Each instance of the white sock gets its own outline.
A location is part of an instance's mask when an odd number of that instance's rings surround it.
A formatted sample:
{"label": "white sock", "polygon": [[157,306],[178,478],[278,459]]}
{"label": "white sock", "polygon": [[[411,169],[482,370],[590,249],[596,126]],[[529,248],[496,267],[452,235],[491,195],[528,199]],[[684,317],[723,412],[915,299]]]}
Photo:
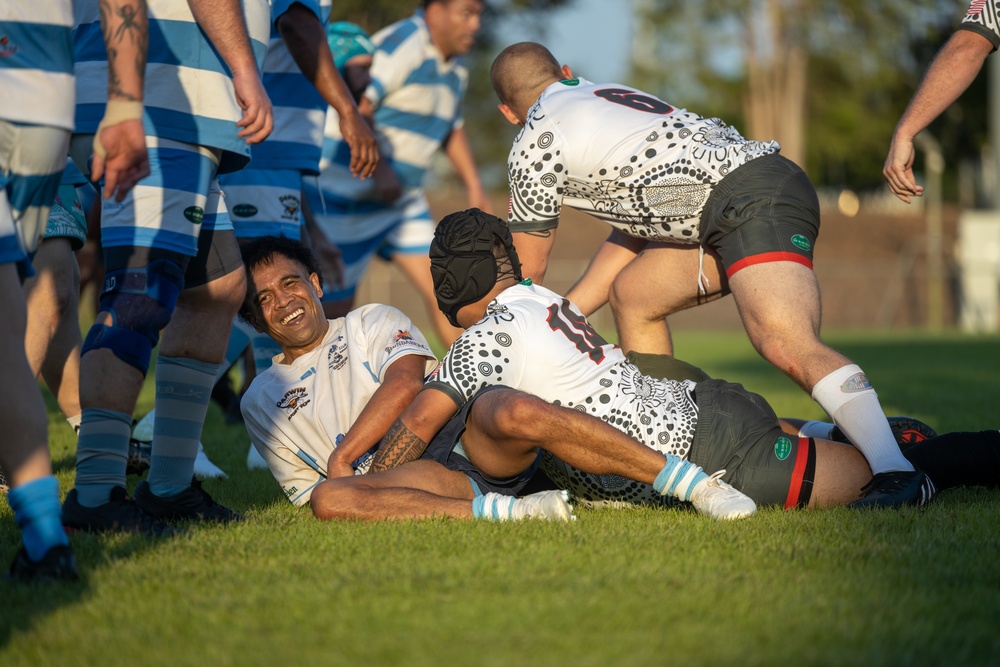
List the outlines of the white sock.
{"label": "white sock", "polygon": [[876,394],[863,371],[854,363],[833,371],[813,386],[812,396],[832,418],[834,422],[867,460],[874,474],[890,471],[913,471],[913,467],[902,454],[880,405]]}
{"label": "white sock", "polygon": [[800,437],[825,439],[829,440],[835,424],[811,420],[804,423],[799,429],[798,434]]}

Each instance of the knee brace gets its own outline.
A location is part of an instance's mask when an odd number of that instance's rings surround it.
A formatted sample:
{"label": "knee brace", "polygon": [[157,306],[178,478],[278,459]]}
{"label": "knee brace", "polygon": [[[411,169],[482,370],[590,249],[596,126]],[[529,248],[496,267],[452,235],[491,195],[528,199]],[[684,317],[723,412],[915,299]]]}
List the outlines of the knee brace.
{"label": "knee brace", "polygon": [[140,370],[144,376],[148,370],[152,350],[158,342],[160,332],[169,321],[184,283],[184,270],[175,262],[165,259],[155,259],[142,268],[127,268],[110,271],[106,274],[99,310],[110,313],[112,325],[94,324],[83,343],[82,353],[97,349],[109,349],[121,360]]}

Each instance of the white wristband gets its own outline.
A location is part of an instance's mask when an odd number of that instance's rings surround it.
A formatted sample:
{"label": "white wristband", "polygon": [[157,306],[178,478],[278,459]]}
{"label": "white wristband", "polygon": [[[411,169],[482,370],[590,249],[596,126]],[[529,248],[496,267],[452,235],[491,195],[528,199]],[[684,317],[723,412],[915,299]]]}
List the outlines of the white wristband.
{"label": "white wristband", "polygon": [[107,151],[100,141],[101,129],[131,120],[141,120],[143,116],[143,103],[139,101],[109,100],[106,105],[105,113],[94,135],[93,148],[94,154],[102,158],[106,157]]}

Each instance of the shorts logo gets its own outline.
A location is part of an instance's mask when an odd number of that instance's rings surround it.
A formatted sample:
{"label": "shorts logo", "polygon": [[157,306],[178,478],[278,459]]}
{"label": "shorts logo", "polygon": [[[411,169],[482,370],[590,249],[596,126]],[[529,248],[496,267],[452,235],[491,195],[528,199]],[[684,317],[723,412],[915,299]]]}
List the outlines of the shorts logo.
{"label": "shorts logo", "polygon": [[238,217],[245,218],[254,216],[258,213],[258,209],[251,204],[237,204],[232,209],[232,214]]}
{"label": "shorts logo", "polygon": [[865,373],[859,372],[846,380],[841,386],[841,390],[845,393],[855,393],[867,390],[873,388]]}
{"label": "shorts logo", "polygon": [[300,202],[298,197],[291,195],[285,195],[278,198],[283,207],[282,219],[297,220],[298,218],[300,206]]}
{"label": "shorts logo", "polygon": [[200,206],[190,206],[185,209],[183,213],[188,220],[195,224],[199,224],[203,221],[204,211]]}
{"label": "shorts logo", "polygon": [[799,234],[795,234],[790,239],[793,244],[797,247],[803,250],[808,251],[811,249],[811,245],[808,239],[804,236]]}
{"label": "shorts logo", "polygon": [[288,390],[281,399],[276,404],[277,407],[287,412],[287,418],[290,420],[301,409],[308,405],[312,401],[308,397],[307,391],[305,387],[301,387]]}
{"label": "shorts logo", "polygon": [[19,48],[16,44],[12,43],[9,36],[7,34],[0,36],[0,57],[7,57],[15,55],[18,52]]}
{"label": "shorts logo", "polygon": [[777,459],[783,461],[787,459],[791,452],[791,440],[785,437],[780,437],[776,442],[774,448],[774,452]]}

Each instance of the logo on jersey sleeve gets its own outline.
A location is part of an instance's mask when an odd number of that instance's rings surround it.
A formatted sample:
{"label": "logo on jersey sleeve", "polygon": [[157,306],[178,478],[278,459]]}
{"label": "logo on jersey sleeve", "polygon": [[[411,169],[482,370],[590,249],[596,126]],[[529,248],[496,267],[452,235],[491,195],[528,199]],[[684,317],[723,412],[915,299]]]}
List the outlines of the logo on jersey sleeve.
{"label": "logo on jersey sleeve", "polygon": [[291,420],[299,410],[311,403],[311,400],[305,387],[299,387],[287,391],[282,398],[275,404],[278,408],[285,411],[288,420]]}

